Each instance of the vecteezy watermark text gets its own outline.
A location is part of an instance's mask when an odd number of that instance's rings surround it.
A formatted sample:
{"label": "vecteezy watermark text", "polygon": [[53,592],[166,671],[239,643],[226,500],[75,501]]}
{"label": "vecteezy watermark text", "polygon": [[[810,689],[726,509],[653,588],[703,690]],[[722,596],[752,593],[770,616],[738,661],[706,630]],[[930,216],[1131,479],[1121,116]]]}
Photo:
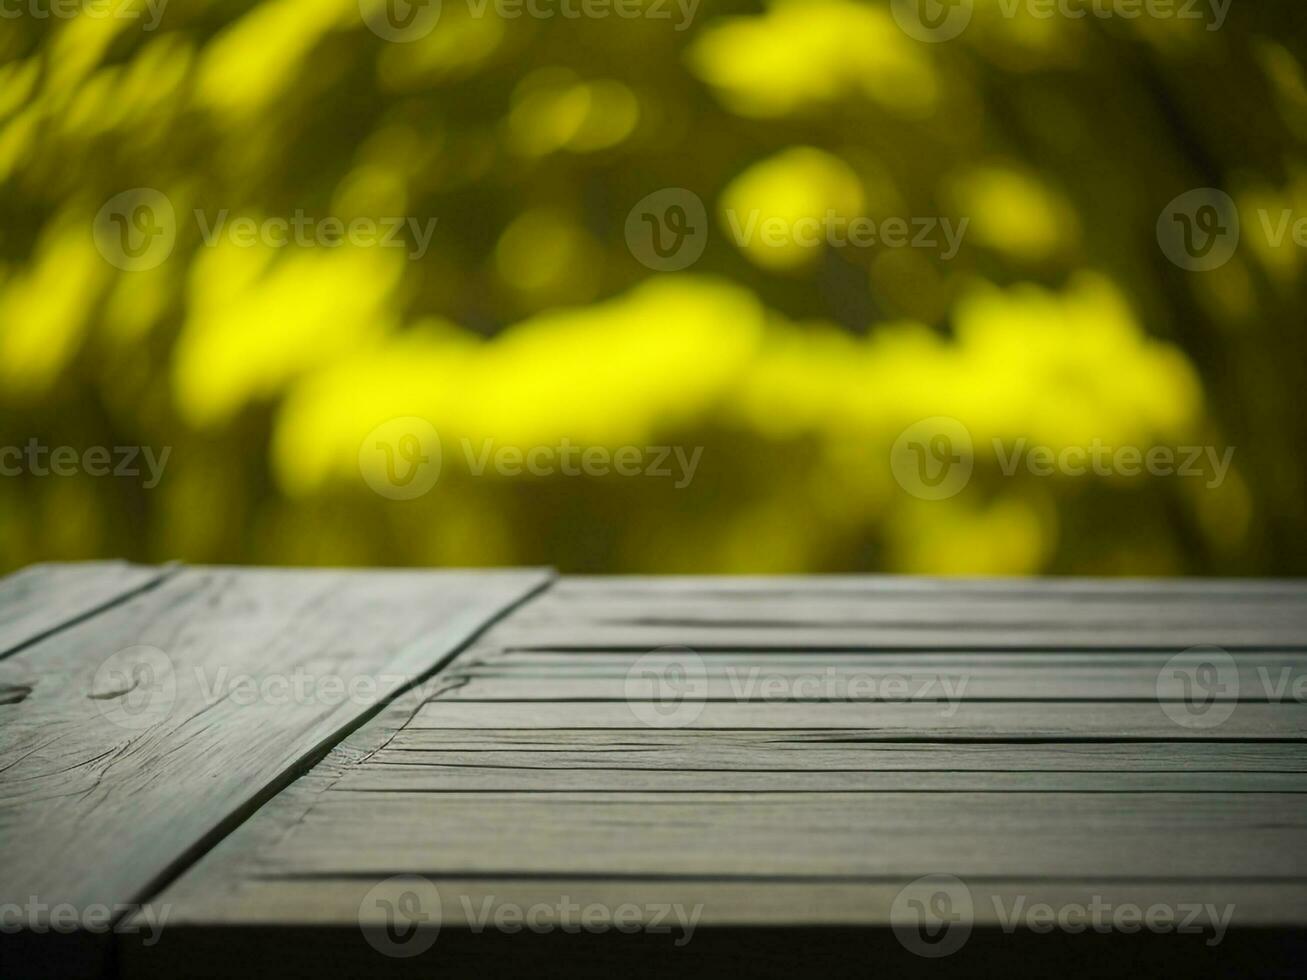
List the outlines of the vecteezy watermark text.
{"label": "vecteezy watermark text", "polygon": [[586,932],[597,934],[613,931],[623,933],[678,934],[674,946],[683,947],[690,942],[703,911],[702,902],[688,909],[680,903],[579,903],[562,894],[557,901],[537,902],[528,906],[504,901],[493,895],[484,896],[475,904],[470,896],[462,895],[458,897],[469,929],[474,933],[494,931],[512,934],[524,931],[543,933],[558,931],[571,934]]}
{"label": "vecteezy watermark text", "polygon": [[25,446],[0,446],[0,477],[17,477],[25,474],[35,477],[71,477],[80,474],[93,477],[138,478],[142,475],[141,463],[148,474],[142,484],[143,489],[153,489],[159,484],[173,448],[168,445],[157,451],[151,446],[95,446],[84,449],[67,446],[50,447],[31,437]]}
{"label": "vecteezy watermark text", "polygon": [[1207,902],[1151,902],[1116,901],[1098,894],[1086,895],[1084,901],[1052,903],[1031,900],[1030,895],[993,893],[979,898],[965,881],[951,874],[930,874],[914,880],[899,891],[891,904],[890,923],[901,945],[914,954],[931,959],[953,955],[964,947],[982,913],[1005,933],[1010,934],[1023,930],[1040,935],[1059,931],[1075,935],[1087,932],[1132,934],[1142,932],[1202,936],[1207,947],[1221,944],[1236,913],[1234,904],[1220,906]]}
{"label": "vecteezy watermark text", "polygon": [[[1153,445],[1146,447],[1126,445],[1114,446],[1096,438],[1083,445],[1057,447],[1035,444],[1024,438],[1009,441],[992,439],[992,452],[1004,477],[1015,477],[1022,468],[1033,477],[1083,477],[1091,474],[1103,477],[1135,477],[1143,475],[1203,480],[1206,489],[1217,489],[1224,484],[1236,451],[1234,447]],[[969,429],[958,420],[944,415],[915,422],[901,433],[890,451],[891,471],[902,489],[923,500],[943,500],[959,494],[971,480],[975,464],[975,448]]]}
{"label": "vecteezy watermark text", "polygon": [[851,669],[830,666],[808,669],[787,669],[754,665],[742,667],[728,662],[714,668],[711,677],[704,657],[687,647],[665,647],[642,655],[630,665],[623,682],[623,697],[636,719],[653,728],[674,728],[690,726],[699,717],[710,699],[764,703],[801,702],[937,702],[941,717],[952,717],[959,709],[971,678],[968,674],[924,671],[909,673],[885,670]]}
{"label": "vecteezy watermark text", "polygon": [[[529,446],[502,445],[492,438],[476,440],[464,436],[458,440],[466,472],[473,477],[600,477],[643,478],[671,480],[675,489],[684,489],[693,481],[703,454],[703,447],[629,445],[617,447],[581,445],[564,436],[554,443]],[[433,424],[420,417],[401,417],[386,421],[367,435],[359,448],[359,468],[365,482],[374,492],[391,499],[410,501],[433,490],[442,472],[444,452],[442,442]]]}
{"label": "vecteezy watermark text", "polygon": [[[581,902],[564,893],[528,904],[505,900],[492,893],[472,895],[460,891],[450,913],[456,913],[462,927],[474,934],[497,932],[506,934],[562,932],[568,934],[639,933],[670,936],[675,947],[683,947],[691,941],[704,909],[702,902],[689,908],[681,903],[649,902]],[[437,941],[442,924],[451,916],[444,914],[451,886],[438,886],[422,875],[406,874],[385,879],[371,886],[358,905],[358,923],[367,942],[383,955],[394,958],[411,958],[429,950]]]}
{"label": "vecteezy watermark text", "polygon": [[1030,446],[1026,439],[1018,439],[1009,446],[995,439],[993,448],[1004,476],[1013,476],[1022,465],[1032,476],[1047,477],[1059,474],[1076,477],[1092,473],[1099,476],[1119,475],[1129,477],[1145,474],[1162,477],[1202,478],[1207,489],[1218,489],[1224,482],[1235,452],[1234,447],[1194,446],[1173,447],[1161,445],[1144,448],[1132,446],[1111,447],[1096,438],[1087,446],[1068,446],[1058,450],[1045,446]]}
{"label": "vecteezy watermark text", "polygon": [[[695,17],[700,0],[461,0],[466,6],[467,16],[477,19],[492,16],[511,21],[526,18],[538,20],[603,20],[614,18],[626,20],[675,21],[674,29],[679,32],[687,29]],[[435,30],[442,16],[443,7],[453,0],[357,0],[363,21],[373,33],[385,40],[398,43],[410,43],[422,40]]]}
{"label": "vecteezy watermark text", "polygon": [[937,252],[946,262],[957,256],[970,222],[966,216],[956,221],[947,217],[892,217],[879,221],[865,216],[849,218],[829,209],[822,217],[813,216],[790,219],[773,216],[764,218],[759,209],[752,210],[742,217],[738,211],[728,208],[725,216],[737,247],[748,248],[756,241],[769,248],[803,247],[812,248],[822,244],[832,248],[915,248]]}
{"label": "vecteezy watermark text", "polygon": [[[726,230],[737,248],[810,249],[824,245],[833,249],[855,248],[922,249],[938,253],[945,262],[956,258],[970,224],[969,217],[923,216],[894,216],[878,219],[865,216],[845,216],[830,208],[823,214],[795,218],[764,214],[760,208],[746,211],[728,207],[724,213]],[[628,249],[636,260],[654,271],[679,272],[696,263],[705,251],[709,235],[709,221],[703,199],[689,189],[672,187],[660,189],[638,201],[628,213],[624,230]]]}
{"label": "vecteezy watermark text", "polygon": [[212,246],[225,239],[236,247],[249,248],[261,245],[271,248],[299,247],[335,248],[345,244],[360,248],[405,248],[409,259],[419,260],[427,253],[439,219],[430,217],[424,221],[411,217],[357,217],[348,221],[335,217],[315,218],[298,209],[289,218],[269,218],[258,221],[247,216],[229,220],[230,212],[224,209],[211,215],[197,209],[194,213],[205,246]]}
{"label": "vecteezy watermark text", "polygon": [[[1207,32],[1219,30],[1224,24],[1233,0],[998,0],[988,10],[1010,20],[1022,15],[1037,20],[1051,20],[1057,18],[1074,21],[1090,18],[1131,21],[1143,19],[1201,22]],[[916,40],[933,43],[945,42],[958,37],[969,27],[975,12],[975,0],[891,0],[891,11],[901,30]]]}
{"label": "vecteezy watermark text", "polygon": [[70,20],[76,18],[100,19],[143,20],[142,30],[149,32],[157,29],[163,17],[169,0],[0,0],[0,19],[12,19],[29,18],[35,20]]}
{"label": "vecteezy watermark text", "polygon": [[0,933],[12,934],[24,931],[40,934],[85,932],[90,933],[138,933],[144,931],[148,934],[141,941],[143,946],[154,946],[159,940],[172,910],[171,904],[156,905],[151,903],[106,904],[96,903],[78,906],[65,902],[49,903],[32,894],[25,902],[0,902]]}
{"label": "vecteezy watermark text", "polygon": [[[195,208],[193,215],[203,246],[213,247],[225,242],[237,248],[311,248],[334,249],[347,245],[357,248],[404,249],[408,259],[418,261],[428,253],[439,219],[404,216],[359,216],[347,220],[334,216],[313,216],[299,208],[289,215],[256,219],[247,215],[232,218],[229,208],[211,212]],[[135,272],[157,268],[170,257],[177,243],[179,220],[171,198],[156,189],[144,187],[121,192],[105,203],[93,221],[93,240],[103,258],[118,269]]]}

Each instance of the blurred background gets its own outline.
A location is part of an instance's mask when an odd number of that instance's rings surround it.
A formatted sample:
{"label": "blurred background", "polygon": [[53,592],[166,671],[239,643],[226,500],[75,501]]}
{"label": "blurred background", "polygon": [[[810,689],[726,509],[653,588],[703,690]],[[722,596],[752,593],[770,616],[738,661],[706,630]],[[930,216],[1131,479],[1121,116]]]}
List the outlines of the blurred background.
{"label": "blurred background", "polygon": [[[119,555],[144,561],[373,565],[553,564],[566,571],[1301,574],[1307,571],[1306,250],[1281,218],[1307,219],[1307,7],[1300,3],[1191,4],[1201,17],[1042,15],[1015,0],[962,0],[969,24],[952,39],[913,37],[890,0],[705,0],[695,8],[640,1],[641,16],[563,16],[564,0],[538,0],[543,18],[460,0],[436,8],[354,0],[93,0],[47,16],[50,0],[8,0],[0,30],[0,446],[168,448],[157,485],[144,476],[40,475],[26,462],[0,476],[0,566]],[[476,470],[461,447],[557,447],[565,440],[581,448],[676,447],[701,454],[692,478]],[[1003,446],[1089,447],[1235,449],[1225,478],[1005,470]],[[964,232],[957,248],[784,243],[737,234],[750,217],[947,219]],[[957,420],[972,439],[970,480],[943,500],[908,491],[890,464],[895,442],[920,419]],[[1231,195],[1243,236],[1218,267],[1196,272],[1171,259],[1158,221],[1177,197],[1200,187]],[[304,244],[213,232],[214,221],[290,219],[437,219],[426,251],[358,243]],[[395,418],[427,419],[443,447],[438,481],[412,499],[376,491],[368,441]],[[701,257],[665,272],[629,234],[644,218],[637,204],[671,187],[703,202],[707,228],[689,211]],[[106,207],[143,187],[176,210],[165,255],[135,263],[105,247]],[[150,230],[128,211],[123,233]]]}

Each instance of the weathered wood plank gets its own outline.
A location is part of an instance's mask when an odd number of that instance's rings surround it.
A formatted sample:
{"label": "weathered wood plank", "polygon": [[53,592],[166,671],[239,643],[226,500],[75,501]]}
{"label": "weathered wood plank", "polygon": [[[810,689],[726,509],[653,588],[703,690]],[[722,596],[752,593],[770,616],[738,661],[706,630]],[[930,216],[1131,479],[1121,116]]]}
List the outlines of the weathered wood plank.
{"label": "weathered wood plank", "polygon": [[[295,966],[358,973],[523,969],[566,976],[641,972],[648,944],[597,953],[574,936],[534,937],[478,928],[474,913],[486,903],[557,903],[576,895],[598,903],[701,904],[706,933],[688,948],[718,952],[658,964],[721,973],[782,936],[803,955],[749,959],[760,975],[804,973],[822,955],[909,976],[919,964],[885,931],[902,886],[924,873],[957,874],[973,891],[977,931],[999,925],[993,901],[1060,904],[1102,896],[1118,902],[1235,905],[1221,956],[1231,970],[1281,961],[1283,929],[1307,923],[1307,708],[1290,698],[1258,698],[1258,688],[1307,669],[1303,583],[1010,582],[849,578],[760,580],[565,580],[481,635],[424,694],[400,698],[239,827],[155,898],[174,910],[168,932],[156,949],[122,936],[125,976],[159,977],[199,956],[214,974]],[[1240,688],[1229,718],[1213,729],[1182,725],[1157,700],[1157,678],[1175,651],[1203,643],[1229,646]],[[444,898],[440,939],[431,953],[410,961],[381,957],[363,935],[387,924],[369,894],[396,873],[425,875]],[[952,701],[749,699],[734,683],[753,676],[792,686],[819,667],[823,679],[967,677],[968,690]],[[707,679],[676,728],[651,727],[642,709],[666,693],[637,671],[659,668],[658,646],[694,647]],[[1084,966],[1017,954],[1030,929],[972,942],[984,956],[952,961],[968,976],[1055,961],[1067,975]],[[1174,969],[1184,945],[1167,944],[1155,960]],[[1194,960],[1200,972],[1217,962],[1205,945]],[[1122,956],[1131,969],[1154,960],[1134,952]],[[263,933],[278,936],[277,946],[249,947]]]}
{"label": "weathered wood plank", "polygon": [[[1114,902],[1235,905],[1230,924],[1241,928],[1299,922],[1307,910],[1307,882],[1291,877],[1301,834],[1292,829],[1227,850],[1230,830],[1254,811],[1259,819],[1298,828],[1303,814],[1284,795],[1204,796],[1195,808],[1187,795],[1039,795],[963,794],[942,805],[928,795],[886,794],[864,809],[852,794],[802,794],[773,807],[765,796],[709,794],[639,797],[622,806],[609,794],[565,794],[546,803],[506,794],[471,794],[461,803],[441,794],[352,794],[343,783],[375,766],[381,748],[416,734],[403,729],[418,699],[402,699],[340,745],[316,769],[273,799],[156,899],[172,910],[169,927],[157,947],[142,948],[142,934],[122,935],[127,977],[160,977],[185,954],[204,951],[206,975],[223,975],[236,967],[272,974],[290,952],[333,949],[331,964],[354,963],[356,972],[382,972],[395,965],[366,945],[361,928],[378,912],[363,899],[391,873],[420,873],[439,885],[444,930],[425,967],[458,962],[456,930],[467,926],[467,908],[483,908],[487,898],[528,905],[574,896],[610,909],[626,902],[701,905],[700,921],[708,929],[743,923],[885,926],[896,894],[915,875],[957,866],[976,896],[977,926],[994,923],[992,900],[1063,903],[1105,896]],[[214,929],[248,928],[278,924],[281,943],[256,955],[246,943],[213,942]],[[1089,831],[1098,839],[1123,840],[1119,858],[1083,846]],[[585,961],[581,950],[570,944],[555,951],[556,965],[571,967]],[[1106,755],[1108,746],[1063,746],[1073,765],[1086,754]],[[484,957],[496,949],[493,929],[475,938]],[[1157,753],[1163,746],[1113,746],[1113,752]],[[493,880],[478,881],[469,864],[493,866]],[[1057,868],[1079,869],[1086,882],[1049,875]],[[285,929],[308,923],[328,930],[307,935]],[[997,880],[975,872],[987,863],[1003,868]],[[1212,879],[1215,870],[1239,868],[1230,881]],[[1023,881],[1021,868],[1039,868]]]}
{"label": "weathered wood plank", "polygon": [[[584,906],[593,903],[609,908],[624,904],[702,907],[698,924],[704,927],[753,924],[777,926],[888,925],[895,896],[911,878],[859,879],[814,876],[804,879],[745,877],[734,880],[656,876],[641,878],[610,878],[564,873],[555,877],[443,876],[432,880],[441,893],[442,930],[468,926],[489,898],[529,905],[558,902],[564,896]],[[1116,904],[1215,904],[1219,909],[1234,905],[1233,926],[1297,925],[1307,914],[1307,881],[1242,881],[1150,880],[1141,876],[1112,881],[1096,877],[1082,880],[972,876],[966,880],[973,894],[977,926],[999,925],[998,912],[1011,908],[1024,895],[1025,904],[1091,904],[1095,895]],[[259,923],[332,926],[365,949],[359,929],[360,905],[376,878],[315,875],[294,878],[270,875],[245,879],[236,900],[205,903],[202,920],[193,917],[198,905],[178,904],[160,947],[186,946],[196,925],[239,927]],[[149,967],[148,956],[138,955],[141,972],[129,971],[128,976],[168,976]],[[220,963],[235,963],[243,949],[213,950]],[[369,949],[371,967],[384,970],[385,960]],[[441,948],[437,945],[425,966],[441,965]]]}
{"label": "weathered wood plank", "polygon": [[975,650],[1011,651],[1056,648],[1075,650],[1182,650],[1196,646],[1217,646],[1232,651],[1268,648],[1307,652],[1307,634],[1298,622],[1219,625],[1154,625],[1148,622],[1130,623],[1119,621],[1061,625],[939,625],[924,621],[917,625],[856,626],[766,625],[745,626],[732,624],[686,623],[681,625],[645,624],[543,624],[530,627],[504,624],[492,639],[507,650],[650,650],[680,645],[696,650],[870,650],[874,649]]}
{"label": "weathered wood plank", "polygon": [[[691,792],[646,794],[390,793],[332,792],[316,803],[309,818],[261,856],[262,875],[383,878],[408,871],[435,878],[501,875],[687,877],[913,877],[936,869],[960,876],[1148,878],[1292,880],[1307,883],[1307,811],[1300,796],[1280,794],[984,793],[768,794]],[[1111,847],[1086,847],[1086,839],[1111,840]]]}
{"label": "weathered wood plank", "polygon": [[490,620],[549,580],[540,572],[370,572],[192,569],[179,572],[157,588],[39,642],[14,658],[39,678],[29,698],[0,707],[0,902],[66,904],[78,909],[141,901],[267,794],[276,790],[404,687],[430,673]]}
{"label": "weathered wood plank", "polygon": [[[988,671],[993,670],[1077,670],[1094,673],[1140,670],[1161,671],[1176,654],[1170,651],[1099,651],[1083,652],[1060,650],[933,652],[929,650],[900,651],[894,650],[854,651],[789,650],[696,651],[686,648],[646,651],[565,650],[557,651],[515,651],[479,644],[458,657],[457,674],[475,676],[521,676],[528,673],[544,677],[589,676],[623,676],[633,667],[673,666],[684,662],[689,653],[701,660],[707,673],[723,674],[731,670],[758,668],[765,672],[804,674],[824,670],[850,672],[862,669],[888,672],[916,670]],[[1307,673],[1307,653],[1251,650],[1231,651],[1236,666],[1255,673],[1260,667],[1277,677],[1287,669],[1293,681]]]}
{"label": "weathered wood plank", "polygon": [[1307,773],[1253,772],[1102,772],[1089,775],[1076,772],[899,772],[761,769],[736,771],[600,768],[529,768],[394,758],[412,753],[395,753],[347,774],[334,788],[339,792],[651,793],[682,792],[769,794],[826,792],[1019,793],[1085,792],[1106,793],[1307,793]]}
{"label": "weathered wood plank", "polygon": [[544,649],[581,648],[608,646],[625,649],[680,644],[698,649],[809,648],[961,647],[979,649],[1027,649],[1038,646],[1116,649],[1140,648],[1177,649],[1203,644],[1244,648],[1260,645],[1307,649],[1307,583],[1216,582],[975,581],[817,578],[813,579],[569,580],[494,632],[491,642],[507,648]]}
{"label": "weathered wood plank", "polygon": [[752,597],[724,600],[693,596],[655,602],[639,599],[596,597],[586,602],[542,600],[514,620],[514,626],[626,624],[630,625],[779,626],[809,626],[817,630],[839,627],[877,627],[974,626],[978,628],[1051,626],[1092,627],[1124,618],[1161,627],[1233,628],[1268,623],[1303,628],[1307,623],[1307,596],[1282,595],[1271,598],[1226,596],[1221,598],[1203,596],[1142,599],[1138,597],[1087,598],[1051,596],[1036,599],[995,595],[943,599],[935,595],[853,596],[841,598],[789,594],[760,600]]}
{"label": "weathered wood plank", "polygon": [[[452,700],[520,702],[553,701],[648,701],[688,692],[711,701],[768,702],[891,702],[922,701],[946,703],[982,700],[1025,701],[1153,701],[1159,697],[1159,670],[1146,668],[1112,671],[1000,668],[920,670],[853,669],[822,671],[815,668],[774,671],[764,665],[707,674],[690,680],[646,668],[626,675],[578,676],[456,674],[448,679],[460,685],[441,696]],[[1267,667],[1248,665],[1236,672],[1238,700],[1246,702],[1288,699],[1293,678],[1307,678],[1307,673],[1291,671],[1287,680]],[[1173,702],[1183,701],[1164,689],[1163,693]]]}
{"label": "weathered wood plank", "polygon": [[602,729],[554,731],[529,729],[409,730],[398,731],[368,762],[377,765],[423,762],[526,768],[643,768],[718,771],[775,771],[812,770],[948,772],[1078,772],[1088,775],[1111,772],[1159,773],[1185,771],[1213,774],[1232,772],[1307,772],[1307,755],[1297,743],[1181,742],[904,743],[848,740],[840,731],[764,731],[664,730],[635,733]]}
{"label": "weathered wood plank", "polygon": [[32,566],[0,579],[0,659],[7,657],[16,649],[60,628],[97,612],[160,581],[170,573],[169,569],[131,565],[125,562],[113,561],[73,564],[45,564]]}
{"label": "weathered wood plank", "polygon": [[[669,719],[677,727],[701,729],[842,730],[850,739],[1051,741],[1146,739],[1153,740],[1307,740],[1307,704],[1238,703],[1219,729],[1185,727],[1166,714],[1163,704],[1116,702],[1070,703],[963,702],[953,705],[919,702],[897,703],[859,702],[825,703],[694,703],[687,700]],[[469,728],[522,729],[615,729],[648,730],[652,713],[638,712],[640,702],[459,702],[454,690],[423,706],[410,724],[415,729]]]}
{"label": "weathered wood plank", "polygon": [[974,578],[856,574],[850,575],[761,576],[661,576],[653,575],[603,576],[569,575],[559,581],[549,594],[549,602],[605,596],[637,596],[654,601],[679,595],[725,597],[750,596],[769,599],[785,594],[824,596],[902,594],[923,594],[949,598],[972,595],[1036,598],[1049,595],[1136,597],[1168,599],[1179,596],[1267,598],[1282,595],[1300,597],[1307,593],[1307,580],[1242,578],[1191,578],[1187,579],[1051,577],[1033,578]]}

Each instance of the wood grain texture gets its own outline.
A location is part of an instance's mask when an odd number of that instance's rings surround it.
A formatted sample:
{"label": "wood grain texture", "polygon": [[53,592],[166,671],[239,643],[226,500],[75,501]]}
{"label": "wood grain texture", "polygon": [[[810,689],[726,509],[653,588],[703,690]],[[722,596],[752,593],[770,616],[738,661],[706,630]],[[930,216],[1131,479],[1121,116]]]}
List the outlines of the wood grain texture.
{"label": "wood grain texture", "polygon": [[[1087,781],[1082,773],[1051,771],[927,771],[880,772],[856,769],[787,770],[775,768],[728,770],[633,768],[610,766],[541,767],[402,759],[387,756],[342,779],[335,788],[343,792],[466,793],[662,793],[683,792],[764,794],[928,792],[933,793],[972,793],[989,792],[1026,793],[1084,792]],[[1277,772],[1106,772],[1093,779],[1094,793],[1307,793],[1307,773]]]}
{"label": "wood grain texture", "polygon": [[865,650],[869,649],[978,650],[1004,651],[1059,648],[1073,650],[1181,650],[1200,645],[1214,645],[1233,651],[1272,648],[1307,652],[1307,632],[1300,621],[1239,623],[1155,625],[1145,620],[1135,623],[1111,621],[1045,625],[1040,624],[954,625],[923,622],[916,627],[899,624],[833,624],[823,627],[769,621],[709,623],[698,622],[586,624],[583,628],[560,623],[531,626],[505,625],[494,637],[506,649],[533,650],[646,650],[682,646],[700,651],[723,650]]}
{"label": "wood grain texture", "polygon": [[170,570],[132,565],[125,562],[112,561],[76,564],[45,564],[32,566],[0,579],[0,659],[7,657],[16,649],[77,620],[84,618],[160,581],[169,574]]}
{"label": "wood grain texture", "polygon": [[634,596],[654,600],[677,595],[728,597],[748,596],[770,600],[779,595],[839,596],[928,595],[944,599],[973,595],[990,595],[998,598],[1058,596],[1141,598],[1166,601],[1192,597],[1240,597],[1256,600],[1279,596],[1300,598],[1307,594],[1307,580],[1225,579],[1092,578],[1065,576],[1038,578],[981,578],[880,575],[735,576],[604,576],[570,575],[560,579],[544,599],[551,602],[573,599],[585,602],[608,596]]}
{"label": "wood grain texture", "polygon": [[[125,914],[113,939],[118,977],[444,975],[638,976],[807,975],[1096,975],[1106,972],[1293,973],[1307,948],[1307,583],[1251,581],[956,580],[845,576],[826,578],[559,578],[544,575],[186,569],[159,581],[110,566],[32,572],[0,584],[0,670],[36,678],[0,694],[0,901],[145,902],[167,929],[153,938],[146,912]],[[1222,933],[1074,934],[1003,925],[1013,903],[1094,903],[1231,908]],[[892,929],[904,887],[928,874],[956,875],[969,891],[973,934],[962,953],[940,960],[911,955]],[[685,933],[488,929],[479,909],[559,905],[696,909],[693,943]],[[380,954],[391,876],[418,874],[440,894],[438,943],[414,958]],[[1220,677],[1201,679],[1199,695],[1168,682],[1176,654],[1201,644],[1230,652]],[[0,946],[0,972],[43,974]]]}
{"label": "wood grain texture", "polygon": [[406,686],[427,676],[490,620],[549,580],[540,572],[350,572],[198,568],[179,571],[158,587],[45,638],[12,658],[38,678],[30,696],[0,708],[0,902],[66,903],[79,909],[98,904],[113,906],[142,901],[269,793],[273,793]]}
{"label": "wood grain texture", "polygon": [[[549,976],[720,975],[743,965],[758,976],[864,975],[870,966],[895,975],[1091,975],[1112,970],[1251,973],[1289,969],[1307,923],[1307,711],[1292,694],[1307,671],[1307,590],[1302,583],[904,580],[875,577],[814,579],[562,579],[491,628],[458,656],[429,690],[395,701],[155,897],[173,908],[173,926],[155,949],[123,936],[125,976],[155,978],[200,956],[210,976],[233,968],[275,976],[285,968],[376,975],[522,971]],[[1230,907],[1229,934],[1215,945],[1179,936],[1042,937],[1026,927],[1004,931],[1002,910],[1012,905],[1095,901]],[[563,903],[699,908],[699,933],[686,945],[647,930],[629,937],[479,927],[479,908]],[[962,878],[974,902],[974,936],[959,956],[929,961],[907,953],[891,932],[896,897],[918,876],[942,873]],[[421,875],[441,896],[439,941],[413,960],[381,955],[366,938],[389,921],[372,899],[393,875]],[[1203,728],[1175,708],[1188,702],[1158,679],[1188,644],[1228,643],[1233,682],[1211,699],[1227,718]],[[679,685],[688,651],[702,672],[688,699]],[[649,707],[692,708],[664,728]]]}
{"label": "wood grain texture", "polygon": [[[910,666],[812,670],[801,667],[782,669],[756,664],[736,669],[713,670],[693,690],[694,695],[710,701],[779,703],[786,702],[935,702],[948,704],[965,701],[1049,702],[1070,701],[1125,701],[1152,702],[1157,700],[1160,668],[1145,666],[1113,670],[1067,669],[1036,667],[988,668],[980,664],[933,669]],[[665,685],[657,676],[606,673],[571,676],[530,670],[491,674],[475,670],[449,675],[451,690],[446,697],[462,701],[550,702],[654,700],[662,695]],[[1283,667],[1247,664],[1237,673],[1240,701],[1274,700],[1284,679],[1307,678],[1307,663]]]}
{"label": "wood grain texture", "polygon": [[636,733],[605,729],[546,731],[531,729],[427,730],[404,728],[369,760],[377,765],[449,760],[449,764],[498,765],[527,768],[615,767],[631,770],[645,768],[721,771],[760,769],[764,771],[825,770],[952,772],[1076,772],[1087,774],[1114,772],[1307,772],[1307,755],[1297,743],[1255,743],[1210,741],[1166,742],[972,743],[947,742],[903,743],[849,739],[838,731],[775,731],[665,730]]}
{"label": "wood grain texture", "polygon": [[1277,647],[1307,651],[1307,584],[1294,582],[1259,584],[1228,580],[1196,582],[1053,580],[952,580],[816,577],[808,578],[568,580],[497,630],[490,641],[507,650],[642,649],[682,645],[698,650],[903,649],[1182,649],[1203,643],[1235,649]]}
{"label": "wood grain texture", "polygon": [[[1156,702],[1027,703],[966,701],[953,705],[916,702],[757,703],[741,702],[689,704],[681,726],[695,729],[808,730],[842,731],[848,739],[1039,741],[1116,740],[1141,739],[1163,741],[1204,740],[1212,737],[1211,730],[1181,726]],[[549,730],[572,729],[625,729],[639,732],[651,727],[638,710],[640,702],[459,702],[457,689],[422,707],[410,725],[415,729],[518,728]],[[1292,703],[1239,703],[1218,733],[1221,740],[1307,741],[1307,705]]]}

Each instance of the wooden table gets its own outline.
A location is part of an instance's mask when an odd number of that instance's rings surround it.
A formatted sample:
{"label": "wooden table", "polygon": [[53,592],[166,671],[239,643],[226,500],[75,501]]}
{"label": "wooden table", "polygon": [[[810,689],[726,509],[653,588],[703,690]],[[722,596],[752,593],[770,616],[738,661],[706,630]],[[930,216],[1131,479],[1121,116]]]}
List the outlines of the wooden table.
{"label": "wooden table", "polygon": [[1041,974],[1298,975],[1307,963],[1307,584],[1247,581],[959,581],[892,578],[559,578],[546,571],[359,571],[162,567],[105,563],[33,567],[0,582],[0,976],[512,976]]}

